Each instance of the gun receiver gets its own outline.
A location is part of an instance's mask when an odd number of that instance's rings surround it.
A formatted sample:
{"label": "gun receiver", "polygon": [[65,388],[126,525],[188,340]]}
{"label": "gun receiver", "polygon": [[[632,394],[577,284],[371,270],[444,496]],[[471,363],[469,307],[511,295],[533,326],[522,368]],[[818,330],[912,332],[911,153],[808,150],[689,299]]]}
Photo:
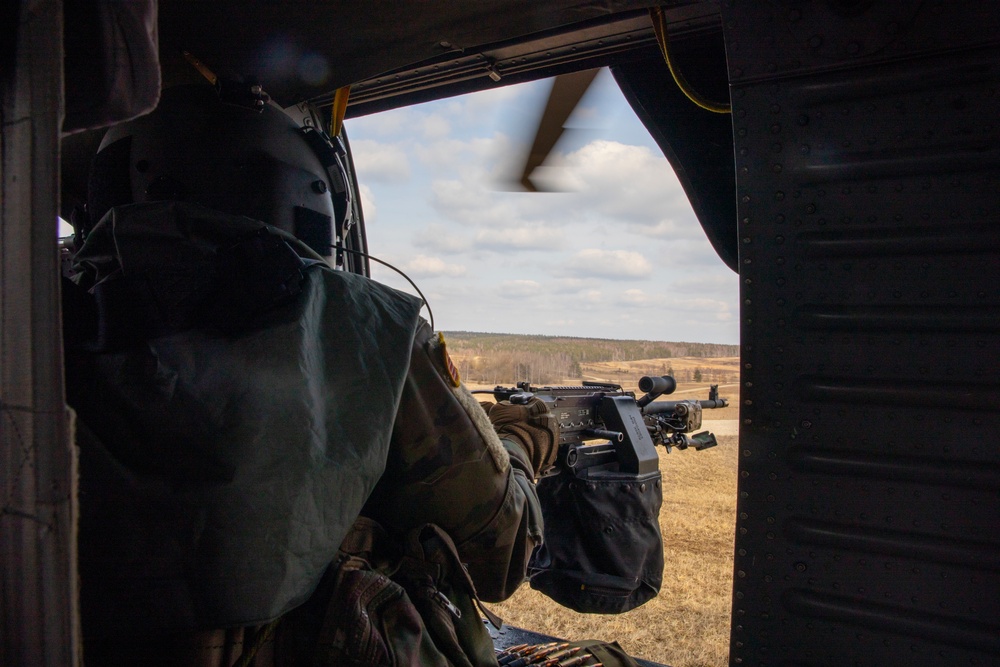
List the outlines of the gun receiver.
{"label": "gun receiver", "polygon": [[[548,386],[536,387],[527,382],[520,382],[513,388],[498,386],[491,392],[497,401],[507,400],[515,404],[525,404],[533,397],[543,400],[560,424],[560,451],[557,465],[572,470],[578,477],[603,476],[610,474],[642,475],[659,470],[655,445],[685,449],[690,446],[700,450],[717,445],[716,437],[708,431],[687,435],[701,428],[703,410],[728,407],[728,400],[719,397],[717,384],[711,386],[708,400],[655,401],[659,396],[672,393],[676,388],[675,379],[669,376],[652,377],[644,376],[639,381],[638,388],[645,394],[639,398],[619,385],[610,383],[583,382],[581,386]],[[586,444],[593,440],[606,440],[600,444]]]}

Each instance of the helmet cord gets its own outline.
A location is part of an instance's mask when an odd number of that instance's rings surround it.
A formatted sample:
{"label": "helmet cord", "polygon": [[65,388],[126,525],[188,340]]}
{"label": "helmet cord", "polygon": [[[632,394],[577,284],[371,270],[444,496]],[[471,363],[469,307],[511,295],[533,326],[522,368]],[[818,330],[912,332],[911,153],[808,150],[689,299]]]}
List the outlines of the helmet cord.
{"label": "helmet cord", "polygon": [[371,261],[374,261],[385,266],[401,275],[416,291],[420,296],[423,301],[424,306],[427,308],[431,329],[434,330],[434,319],[432,310],[426,297],[416,284],[402,270],[387,262],[364,252],[343,247],[339,247],[336,249],[364,257]]}

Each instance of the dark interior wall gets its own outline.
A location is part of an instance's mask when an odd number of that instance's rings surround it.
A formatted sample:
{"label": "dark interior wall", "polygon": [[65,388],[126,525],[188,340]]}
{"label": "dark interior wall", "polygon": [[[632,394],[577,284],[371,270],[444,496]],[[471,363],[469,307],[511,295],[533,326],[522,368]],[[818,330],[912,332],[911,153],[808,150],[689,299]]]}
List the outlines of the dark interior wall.
{"label": "dark interior wall", "polygon": [[1000,123],[995,112],[1000,95],[1000,13],[983,2],[760,2],[744,0],[722,4],[734,110],[742,313],[742,391],[739,489],[731,663],[742,665],[984,665],[1000,663],[1000,380]]}

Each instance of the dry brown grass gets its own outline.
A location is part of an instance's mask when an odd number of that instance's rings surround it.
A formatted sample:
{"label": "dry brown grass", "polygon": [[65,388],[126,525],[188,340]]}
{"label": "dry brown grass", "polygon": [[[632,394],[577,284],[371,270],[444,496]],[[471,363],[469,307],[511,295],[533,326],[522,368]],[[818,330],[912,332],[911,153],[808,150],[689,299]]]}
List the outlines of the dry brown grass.
{"label": "dry brown grass", "polygon": [[625,384],[634,383],[643,375],[660,375],[670,373],[680,382],[692,382],[696,372],[701,373],[703,381],[721,384],[739,381],[739,357],[673,357],[659,359],[647,359],[628,361],[606,361],[581,363],[581,371],[585,379],[604,380]]}
{"label": "dry brown grass", "polygon": [[707,372],[711,372],[730,375],[733,380],[739,373],[739,357],[675,357],[659,359],[648,359],[628,361],[613,361],[589,362],[581,364],[583,374],[591,374],[612,376],[625,382],[629,376],[642,374],[648,371],[653,372],[658,372],[664,368],[672,368],[677,375],[697,369]]}
{"label": "dry brown grass", "polygon": [[737,470],[737,436],[718,436],[719,447],[698,452],[691,450],[667,453],[660,449],[660,468],[664,476],[663,501],[660,522],[664,543],[665,566],[661,591],[657,597],[636,609],[622,615],[600,615],[580,614],[564,608],[525,585],[507,602],[492,607],[509,624],[564,638],[616,640],[631,654],[676,667],[721,667],[727,663],[730,619]]}

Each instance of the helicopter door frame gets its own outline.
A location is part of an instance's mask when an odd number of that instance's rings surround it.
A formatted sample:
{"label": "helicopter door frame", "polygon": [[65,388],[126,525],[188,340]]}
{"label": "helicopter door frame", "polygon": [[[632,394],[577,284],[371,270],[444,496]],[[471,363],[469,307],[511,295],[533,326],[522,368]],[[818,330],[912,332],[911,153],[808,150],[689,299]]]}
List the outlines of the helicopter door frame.
{"label": "helicopter door frame", "polygon": [[0,375],[0,485],[5,497],[0,522],[0,663],[72,667],[79,664],[79,617],[77,609],[76,536],[76,462],[71,439],[71,417],[64,398],[57,222],[59,198],[60,130],[63,112],[63,3],[52,0],[14,5],[3,12],[12,20],[0,22],[4,48],[11,47],[0,67],[0,145],[3,149],[0,165]]}

